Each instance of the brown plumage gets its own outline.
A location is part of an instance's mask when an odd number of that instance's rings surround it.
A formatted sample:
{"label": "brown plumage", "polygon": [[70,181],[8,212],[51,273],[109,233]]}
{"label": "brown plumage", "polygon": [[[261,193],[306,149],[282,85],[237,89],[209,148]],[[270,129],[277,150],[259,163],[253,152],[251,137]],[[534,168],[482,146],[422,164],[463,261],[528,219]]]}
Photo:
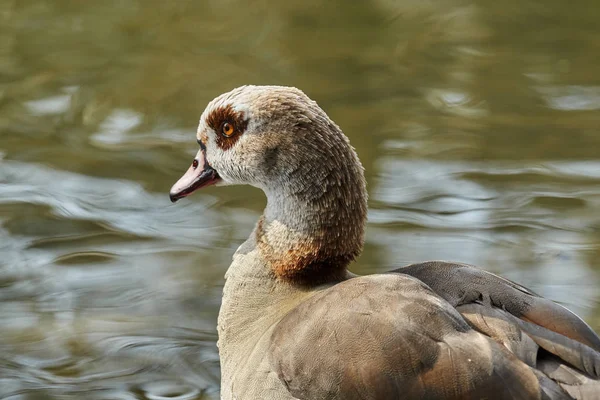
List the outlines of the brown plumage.
{"label": "brown plumage", "polygon": [[[240,246],[227,273],[218,325],[222,376],[221,397],[227,399],[600,399],[600,339],[587,324],[568,310],[511,281],[469,265],[436,261],[411,265],[382,275],[354,276],[345,269],[362,251],[367,208],[367,196],[363,170],[356,154],[343,133],[312,100],[295,88],[267,86],[244,86],[213,99],[201,117],[197,135],[203,146],[193,166],[171,191],[173,201],[207,184],[250,184],[265,191],[268,206],[248,240]],[[221,133],[223,121],[235,124],[235,136],[225,137]]]}
{"label": "brown plumage", "polygon": [[[233,146],[239,138],[246,130],[248,121],[244,116],[243,112],[235,111],[231,105],[226,105],[214,109],[206,118],[207,125],[216,133],[216,144],[223,150],[227,150]],[[233,129],[232,133],[228,137],[222,134],[223,128],[226,123],[231,125]]]}

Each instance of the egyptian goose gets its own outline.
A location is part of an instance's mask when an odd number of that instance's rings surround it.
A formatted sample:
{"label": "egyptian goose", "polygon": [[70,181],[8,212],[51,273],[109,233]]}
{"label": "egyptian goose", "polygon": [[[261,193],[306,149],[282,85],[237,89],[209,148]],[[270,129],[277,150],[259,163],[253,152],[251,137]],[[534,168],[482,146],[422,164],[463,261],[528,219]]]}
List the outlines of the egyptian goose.
{"label": "egyptian goose", "polygon": [[385,273],[358,277],[346,269],[362,250],[367,210],[367,192],[362,166],[347,137],[325,112],[299,89],[274,86],[242,86],[211,100],[201,117],[196,137],[200,148],[190,168],[169,192],[173,202],[207,185],[248,184],[264,190],[268,203],[252,234],[235,253],[227,273],[218,323],[222,399],[600,399],[600,337],[582,320],[568,310],[511,281],[467,264],[434,261],[411,265]]}

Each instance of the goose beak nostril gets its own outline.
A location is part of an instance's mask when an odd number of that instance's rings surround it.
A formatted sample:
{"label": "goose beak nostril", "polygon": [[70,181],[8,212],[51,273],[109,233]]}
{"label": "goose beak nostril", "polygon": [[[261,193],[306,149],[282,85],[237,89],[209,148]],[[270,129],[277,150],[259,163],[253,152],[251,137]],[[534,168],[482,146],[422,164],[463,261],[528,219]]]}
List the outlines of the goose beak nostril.
{"label": "goose beak nostril", "polygon": [[200,188],[217,183],[221,179],[217,171],[210,166],[206,161],[204,151],[200,150],[189,168],[184,174],[172,187],[169,194],[170,199],[173,203],[180,199],[189,195]]}

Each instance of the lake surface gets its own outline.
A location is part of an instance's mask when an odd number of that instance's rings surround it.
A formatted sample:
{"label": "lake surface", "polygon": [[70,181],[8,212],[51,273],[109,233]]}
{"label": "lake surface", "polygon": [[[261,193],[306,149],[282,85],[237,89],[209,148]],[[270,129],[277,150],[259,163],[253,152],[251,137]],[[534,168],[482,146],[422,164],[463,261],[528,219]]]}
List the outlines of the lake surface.
{"label": "lake surface", "polygon": [[366,168],[371,199],[365,253],[351,269],[358,273],[374,273],[418,261],[442,259],[472,263],[516,281],[570,308],[600,331],[600,11],[597,0],[566,1],[370,1],[174,1],[118,0],[98,2],[0,0],[0,357],[0,398],[14,400],[69,399],[218,399],[219,371],[215,329],[224,275],[234,251],[248,235],[266,203],[261,192],[249,187],[208,188],[174,205],[168,199],[168,189],[188,167],[197,149],[194,136],[198,119],[208,100],[243,83],[297,85],[320,104],[349,136]]}

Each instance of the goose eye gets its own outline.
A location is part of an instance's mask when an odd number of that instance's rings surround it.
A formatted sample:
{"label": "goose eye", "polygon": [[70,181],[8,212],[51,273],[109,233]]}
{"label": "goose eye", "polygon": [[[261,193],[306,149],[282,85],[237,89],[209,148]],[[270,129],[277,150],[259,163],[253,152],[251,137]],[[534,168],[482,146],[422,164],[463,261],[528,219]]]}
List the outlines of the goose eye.
{"label": "goose eye", "polygon": [[234,129],[233,125],[227,122],[225,122],[222,126],[222,132],[224,136],[229,137],[234,133]]}

